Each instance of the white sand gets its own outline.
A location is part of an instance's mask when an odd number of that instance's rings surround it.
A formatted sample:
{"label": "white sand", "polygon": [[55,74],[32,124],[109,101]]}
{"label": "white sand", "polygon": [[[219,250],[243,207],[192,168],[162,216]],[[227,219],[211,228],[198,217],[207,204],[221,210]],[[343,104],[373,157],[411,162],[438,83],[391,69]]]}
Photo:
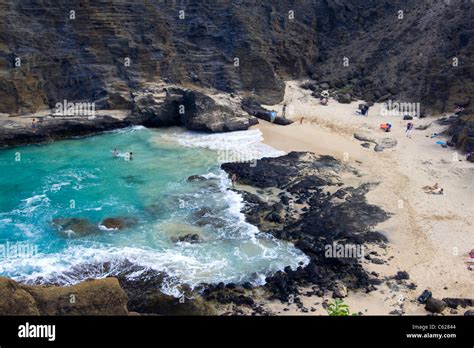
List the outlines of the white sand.
{"label": "white sand", "polygon": [[[351,311],[369,314],[385,314],[403,304],[405,313],[414,314],[427,314],[423,307],[414,300],[425,288],[429,288],[437,298],[452,297],[472,298],[474,291],[474,265],[469,268],[469,251],[474,248],[474,164],[464,160],[464,156],[449,148],[443,148],[435,141],[448,139],[440,137],[432,139],[425,136],[442,131],[445,127],[434,124],[435,118],[416,119],[412,122],[417,126],[433,122],[427,130],[414,130],[411,139],[405,136],[406,121],[398,116],[380,116],[381,104],[370,108],[368,117],[355,115],[359,102],[344,104],[331,100],[328,106],[319,105],[318,100],[310,95],[311,91],[304,90],[298,87],[301,82],[289,81],[286,89],[287,117],[298,121],[289,126],[279,126],[263,121],[255,127],[262,131],[265,143],[284,151],[310,151],[320,154],[328,154],[346,161],[364,174],[362,181],[381,183],[367,195],[369,202],[380,206],[393,215],[391,219],[377,226],[377,230],[383,231],[390,241],[388,249],[380,251],[385,259],[393,257],[388,266],[364,262],[364,268],[380,273],[380,277],[395,275],[398,270],[408,271],[411,280],[419,287],[415,291],[404,288],[394,291],[382,284],[377,291],[368,294],[352,293],[344,301],[350,305]],[[352,137],[355,132],[363,133],[375,138],[391,137],[398,141],[397,147],[376,153],[371,145],[370,149],[363,148],[360,142]],[[437,183],[446,190],[444,195],[428,195],[420,188]],[[290,306],[291,310],[286,312],[280,311],[287,306],[276,302],[267,304],[272,310],[281,314],[295,314],[296,306]],[[312,305],[317,310],[313,314],[324,314],[325,310],[312,304],[322,301],[317,296],[302,299],[309,309]],[[379,129],[380,123],[389,122],[394,126],[389,134]],[[266,107],[281,112],[282,104]],[[299,120],[303,115],[306,121],[301,125]]]}

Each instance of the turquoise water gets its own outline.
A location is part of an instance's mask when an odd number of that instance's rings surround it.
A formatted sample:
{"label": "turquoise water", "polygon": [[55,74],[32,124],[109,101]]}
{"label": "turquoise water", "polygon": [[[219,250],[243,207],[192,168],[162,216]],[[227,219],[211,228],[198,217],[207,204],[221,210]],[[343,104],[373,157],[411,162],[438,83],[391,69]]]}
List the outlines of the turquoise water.
{"label": "turquoise water", "polygon": [[[229,185],[228,177],[219,169],[218,152],[205,147],[182,146],[180,140],[186,139],[188,143],[211,143],[215,145],[223,139],[170,130],[150,130],[140,127],[128,129],[85,138],[65,140],[43,145],[34,145],[0,151],[0,245],[26,245],[36,248],[34,255],[0,256],[0,275],[26,281],[42,279],[72,283],[82,280],[77,277],[60,277],[74,266],[105,262],[120,265],[125,258],[135,264],[166,272],[174,277],[176,284],[184,282],[193,285],[203,282],[237,282],[250,281],[261,284],[266,275],[288,266],[296,267],[299,261],[306,262],[306,257],[292,245],[258,232],[256,227],[246,223],[240,211],[242,200],[240,196],[226,189]],[[99,226],[102,220],[109,217],[133,218],[136,223],[131,227],[121,230],[108,230],[103,228],[81,237],[61,234],[52,223],[53,218],[85,218],[94,226]],[[199,243],[176,242],[172,239],[189,233],[197,233],[203,240]],[[122,157],[114,158],[110,151],[115,148],[122,152],[134,152],[133,161],[128,161]],[[190,182],[185,179],[194,174],[206,175],[208,180]],[[98,271],[94,276],[103,277],[109,275]],[[253,133],[237,132],[247,137]]]}

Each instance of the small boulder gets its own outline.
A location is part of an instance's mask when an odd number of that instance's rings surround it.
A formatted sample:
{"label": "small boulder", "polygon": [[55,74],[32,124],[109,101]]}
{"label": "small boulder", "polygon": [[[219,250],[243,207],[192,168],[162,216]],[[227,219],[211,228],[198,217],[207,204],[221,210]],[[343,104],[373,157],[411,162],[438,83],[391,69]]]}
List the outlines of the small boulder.
{"label": "small boulder", "polygon": [[343,298],[347,297],[348,293],[347,288],[342,284],[337,284],[333,292],[333,298]]}
{"label": "small boulder", "polygon": [[430,312],[435,313],[442,313],[443,311],[447,306],[447,305],[444,301],[431,297],[427,300],[426,304],[425,309]]}
{"label": "small boulder", "polygon": [[405,280],[409,279],[409,275],[408,272],[404,271],[401,271],[397,272],[397,273],[394,278],[397,280]]}
{"label": "small boulder", "polygon": [[417,299],[418,302],[424,304],[426,303],[428,299],[432,297],[432,292],[427,289],[426,288],[423,292]]}
{"label": "small boulder", "polygon": [[189,182],[201,181],[205,181],[206,179],[206,178],[200,175],[192,175],[188,177],[187,180]]}
{"label": "small boulder", "polygon": [[371,261],[372,263],[377,264],[384,264],[384,261],[382,259],[376,258],[372,258]]}
{"label": "small boulder", "polygon": [[347,94],[342,94],[338,96],[338,99],[337,99],[339,103],[348,104],[350,104],[352,101],[350,94],[346,93]]}
{"label": "small boulder", "polygon": [[99,225],[103,226],[108,229],[115,230],[120,230],[132,227],[137,224],[137,219],[130,217],[111,217],[103,220],[102,221]]}
{"label": "small boulder", "polygon": [[197,243],[202,241],[202,240],[201,236],[197,234],[187,234],[182,236],[176,237],[171,237],[171,240],[174,242],[178,242]]}

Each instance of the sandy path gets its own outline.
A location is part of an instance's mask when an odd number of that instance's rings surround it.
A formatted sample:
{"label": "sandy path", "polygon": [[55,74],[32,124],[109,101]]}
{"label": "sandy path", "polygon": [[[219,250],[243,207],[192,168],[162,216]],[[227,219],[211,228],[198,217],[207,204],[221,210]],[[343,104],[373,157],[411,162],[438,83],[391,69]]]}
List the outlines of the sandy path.
{"label": "sandy path", "polygon": [[[369,112],[369,118],[354,114],[359,102],[343,105],[331,100],[329,106],[321,106],[315,98],[310,96],[310,91],[298,88],[299,82],[289,81],[286,89],[287,117],[298,120],[290,126],[280,126],[261,121],[256,127],[262,131],[265,143],[284,151],[310,151],[320,154],[328,154],[343,160],[362,171],[364,181],[379,182],[378,186],[367,195],[369,202],[379,205],[394,215],[391,219],[379,225],[377,229],[384,232],[390,241],[389,248],[379,251],[386,259],[391,258],[388,265],[365,264],[366,268],[383,276],[393,276],[399,270],[408,271],[411,280],[419,287],[414,291],[402,286],[388,287],[382,284],[378,290],[369,294],[351,293],[345,302],[349,304],[352,311],[370,314],[385,314],[403,305],[404,313],[427,314],[424,308],[416,303],[415,299],[425,288],[429,288],[437,298],[450,297],[473,297],[474,273],[467,262],[471,260],[467,254],[474,246],[474,164],[465,161],[462,155],[436,144],[436,140],[447,140],[439,137],[433,139],[428,136],[441,131],[445,128],[433,123],[427,130],[414,130],[411,139],[405,136],[406,121],[397,116],[380,116],[381,105],[374,105]],[[352,137],[355,132],[363,133],[375,138],[388,137],[397,139],[397,147],[379,152],[373,151],[373,145],[368,149],[361,146],[361,142]],[[295,314],[296,306],[271,302],[268,307],[281,314]],[[445,189],[446,195],[433,195],[427,194],[420,188],[437,182]],[[322,300],[317,297],[303,298],[303,303],[309,308],[314,307],[315,311],[307,314],[325,314],[323,307],[313,304]],[[390,122],[393,126],[391,133],[382,132],[378,126],[384,122]],[[433,122],[434,118],[413,120],[415,127]],[[265,106],[280,112],[282,105]],[[305,116],[303,124],[298,121]],[[291,309],[284,313],[283,308]]]}

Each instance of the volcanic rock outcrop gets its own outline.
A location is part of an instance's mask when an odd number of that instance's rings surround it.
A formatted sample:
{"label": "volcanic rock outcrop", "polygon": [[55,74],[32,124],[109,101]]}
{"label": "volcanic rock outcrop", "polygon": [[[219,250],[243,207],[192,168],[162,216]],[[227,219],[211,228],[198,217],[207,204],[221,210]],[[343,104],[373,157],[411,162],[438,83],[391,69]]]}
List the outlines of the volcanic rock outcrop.
{"label": "volcanic rock outcrop", "polygon": [[239,191],[243,196],[246,203],[243,211],[248,222],[258,226],[259,230],[273,234],[278,238],[291,241],[310,258],[309,265],[293,270],[289,267],[268,278],[265,286],[274,297],[287,301],[289,295],[299,294],[297,285],[316,285],[322,293],[335,290],[338,285],[343,284],[349,288],[365,288],[367,292],[374,290],[374,281],[363,268],[361,262],[365,255],[355,255],[339,257],[328,255],[327,251],[337,245],[353,247],[363,249],[367,244],[374,243],[382,245],[388,240],[382,233],[373,230],[373,226],[389,218],[388,214],[378,207],[367,203],[365,195],[374,184],[366,183],[357,187],[345,186],[339,175],[343,174],[359,176],[357,171],[330,156],[320,156],[306,152],[292,152],[284,156],[258,160],[256,167],[245,163],[225,163],[220,167],[230,174],[236,174],[238,183],[255,187],[257,193]]}

